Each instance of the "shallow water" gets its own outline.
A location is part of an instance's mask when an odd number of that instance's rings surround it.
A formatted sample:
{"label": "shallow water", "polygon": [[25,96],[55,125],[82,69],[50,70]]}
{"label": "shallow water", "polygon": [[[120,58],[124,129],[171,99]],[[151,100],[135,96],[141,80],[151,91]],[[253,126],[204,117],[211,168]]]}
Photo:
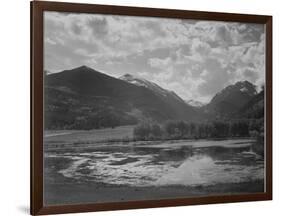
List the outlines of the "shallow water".
{"label": "shallow water", "polygon": [[[231,140],[211,141],[202,140],[198,141],[190,141],[166,142],[154,144],[138,143],[129,143],[125,145],[102,145],[96,146],[90,150],[77,152],[45,153],[45,166],[51,171],[73,180],[81,182],[99,182],[116,185],[143,186],[182,185],[188,186],[205,185],[212,185],[220,183],[231,183],[248,182],[254,180],[260,180],[264,178],[264,162],[262,157],[251,151],[251,145],[254,143],[250,140]],[[56,159],[60,159],[61,164],[63,160],[70,161],[63,166],[55,167],[57,166],[48,167],[49,162]]]}

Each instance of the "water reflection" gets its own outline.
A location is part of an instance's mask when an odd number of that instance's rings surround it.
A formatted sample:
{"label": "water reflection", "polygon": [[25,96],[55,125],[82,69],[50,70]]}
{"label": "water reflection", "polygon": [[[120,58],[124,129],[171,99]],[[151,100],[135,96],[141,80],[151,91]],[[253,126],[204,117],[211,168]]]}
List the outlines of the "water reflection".
{"label": "water reflection", "polygon": [[210,185],[220,183],[235,183],[263,179],[264,173],[264,165],[263,158],[251,151],[251,142],[239,144],[234,140],[228,141],[214,141],[213,143],[204,141],[197,141],[185,143],[174,143],[169,145],[165,143],[158,145],[132,145],[100,146],[84,152],[76,152],[72,151],[57,153],[48,153],[46,156],[46,166],[55,158],[62,160],[73,161],[63,168],[54,166],[52,172],[57,172],[65,177],[81,181],[91,181],[115,184],[140,186],[163,185]]}
{"label": "water reflection", "polygon": [[185,185],[189,186],[198,185],[212,185],[220,183],[238,183],[242,182],[255,180],[259,179],[263,179],[263,163],[258,163],[254,165],[245,164],[241,163],[243,157],[236,157],[229,160],[218,161],[206,155],[196,155],[192,157],[185,160],[180,166],[169,173],[163,176],[154,183],[157,185]]}

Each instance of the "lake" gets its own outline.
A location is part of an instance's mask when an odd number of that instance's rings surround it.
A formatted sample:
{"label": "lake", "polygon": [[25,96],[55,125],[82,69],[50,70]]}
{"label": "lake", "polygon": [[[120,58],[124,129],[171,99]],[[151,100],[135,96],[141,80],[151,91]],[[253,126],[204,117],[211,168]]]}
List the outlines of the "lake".
{"label": "lake", "polygon": [[[264,184],[264,158],[252,151],[252,146],[256,141],[249,139],[230,139],[226,140],[203,140],[147,142],[104,144],[87,145],[87,148],[63,148],[55,150],[45,151],[45,188],[49,188],[44,201],[50,204],[73,203],[77,200],[84,202],[106,202],[128,200],[135,200],[151,198],[170,198],[187,196],[224,194],[263,192]],[[69,194],[67,200],[56,192],[60,191],[65,194]],[[74,196],[79,190],[79,199]],[[111,195],[115,191],[122,195]],[[155,194],[148,195],[148,191]]]}

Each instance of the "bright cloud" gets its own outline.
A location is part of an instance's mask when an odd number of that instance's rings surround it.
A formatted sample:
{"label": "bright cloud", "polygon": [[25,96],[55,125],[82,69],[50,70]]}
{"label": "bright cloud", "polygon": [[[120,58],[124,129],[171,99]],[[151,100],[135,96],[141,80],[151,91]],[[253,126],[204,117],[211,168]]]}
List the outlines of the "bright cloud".
{"label": "bright cloud", "polygon": [[265,38],[264,25],[226,22],[203,21],[172,19],[103,15],[72,13],[44,12],[44,64],[47,71],[55,72],[80,66],[86,65],[112,76],[118,77],[126,73],[145,78],[154,82],[167,89],[174,91],[184,99],[192,99],[207,101],[225,86],[241,80],[248,80],[259,86],[265,82]]}

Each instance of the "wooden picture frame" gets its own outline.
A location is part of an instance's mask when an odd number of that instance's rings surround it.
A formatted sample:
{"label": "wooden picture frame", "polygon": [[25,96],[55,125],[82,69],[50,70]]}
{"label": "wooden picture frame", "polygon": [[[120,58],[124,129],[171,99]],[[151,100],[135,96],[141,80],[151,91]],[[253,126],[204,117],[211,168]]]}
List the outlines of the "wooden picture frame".
{"label": "wooden picture frame", "polygon": [[[31,177],[31,189],[30,193],[31,199],[30,203],[31,207],[30,213],[34,215],[53,214],[113,210],[146,208],[206,204],[223,203],[253,201],[272,200],[272,17],[270,16],[207,12],[146,8],[117,6],[86,4],[66,3],[40,1],[33,1],[30,6],[31,26],[31,159]],[[144,200],[120,202],[80,204],[56,205],[45,206],[43,199],[43,136],[44,132],[43,121],[43,110],[44,106],[43,95],[43,73],[44,69],[43,56],[43,13],[46,11],[55,11],[59,12],[92,13],[112,15],[140,16],[145,17],[175,18],[186,19],[215,21],[236,22],[265,24],[265,42],[266,46],[265,55],[265,68],[266,86],[265,90],[266,104],[265,119],[266,131],[265,160],[266,174],[265,178],[266,184],[264,193],[257,193],[230,195],[217,195],[155,200]]]}

